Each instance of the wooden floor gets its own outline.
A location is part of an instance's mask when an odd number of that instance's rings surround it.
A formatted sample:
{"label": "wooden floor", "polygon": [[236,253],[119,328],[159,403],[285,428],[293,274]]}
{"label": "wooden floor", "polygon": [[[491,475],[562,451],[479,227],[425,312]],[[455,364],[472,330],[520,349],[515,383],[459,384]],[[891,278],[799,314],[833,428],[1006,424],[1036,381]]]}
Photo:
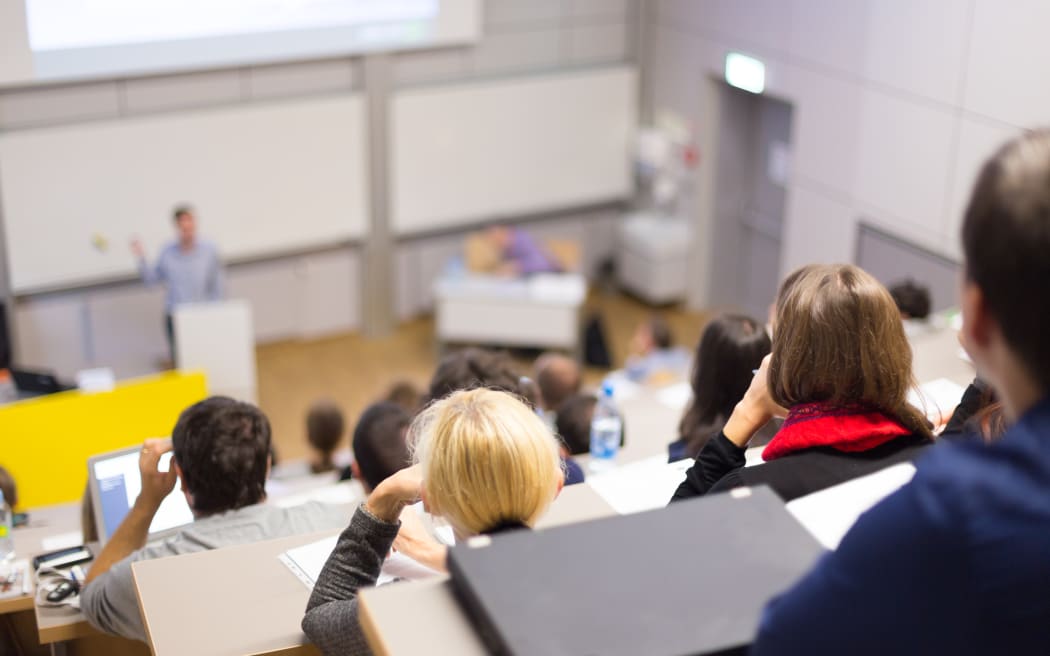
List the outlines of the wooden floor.
{"label": "wooden floor", "polygon": [[[361,411],[384,394],[394,382],[408,380],[424,390],[436,364],[433,319],[421,318],[402,324],[391,336],[370,339],[355,333],[308,341],[287,341],[260,346],[257,350],[260,404],[272,422],[275,443],[281,460],[299,459],[306,454],[304,420],[307,409],[316,400],[328,397],[344,409],[350,429]],[[635,299],[622,295],[593,292],[588,299],[586,312],[601,314],[615,365],[621,365],[626,357],[627,345],[637,325],[654,312],[663,315],[672,327],[677,343],[693,348],[705,321],[704,314],[687,312],[677,307],[654,309]],[[588,368],[585,379],[588,385],[596,385],[607,371]],[[530,361],[522,359],[522,373],[529,373]]]}

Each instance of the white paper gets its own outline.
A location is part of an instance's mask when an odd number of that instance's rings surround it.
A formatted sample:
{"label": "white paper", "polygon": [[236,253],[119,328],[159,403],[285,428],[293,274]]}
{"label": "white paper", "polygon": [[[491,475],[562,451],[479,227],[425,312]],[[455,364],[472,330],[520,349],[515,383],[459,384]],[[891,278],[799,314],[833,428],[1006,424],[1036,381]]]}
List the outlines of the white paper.
{"label": "white paper", "polygon": [[659,390],[656,394],[657,401],[673,410],[682,411],[686,406],[692,397],[692,389],[689,383],[685,382],[679,383],[667,386]]}
{"label": "white paper", "polygon": [[629,514],[663,507],[667,505],[676,488],[684,479],[684,472],[694,463],[690,458],[668,464],[665,456],[661,455],[649,458],[589,477],[586,482],[619,514]]}
{"label": "white paper", "polygon": [[61,550],[79,546],[83,544],[83,534],[79,531],[73,531],[48,537],[41,540],[42,551],[48,552]]}
{"label": "white paper", "polygon": [[841,540],[861,515],[911,480],[916,468],[910,463],[901,463],[869,475],[846,482],[794,500],[786,504],[788,511],[828,549],[836,549]]}
{"label": "white paper", "polygon": [[919,385],[918,392],[911,390],[908,396],[908,402],[915,407],[923,411],[931,422],[938,426],[948,421],[955,408],[959,403],[965,390],[962,386],[946,378],[939,378]]}

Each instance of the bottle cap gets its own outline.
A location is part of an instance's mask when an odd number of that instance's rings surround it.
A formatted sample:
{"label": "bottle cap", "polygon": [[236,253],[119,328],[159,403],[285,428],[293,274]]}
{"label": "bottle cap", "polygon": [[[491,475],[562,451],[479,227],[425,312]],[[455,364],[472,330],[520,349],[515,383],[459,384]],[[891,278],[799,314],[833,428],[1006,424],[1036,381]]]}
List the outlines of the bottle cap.
{"label": "bottle cap", "polygon": [[601,390],[603,396],[610,399],[613,397],[614,391],[613,385],[611,381],[603,381]]}

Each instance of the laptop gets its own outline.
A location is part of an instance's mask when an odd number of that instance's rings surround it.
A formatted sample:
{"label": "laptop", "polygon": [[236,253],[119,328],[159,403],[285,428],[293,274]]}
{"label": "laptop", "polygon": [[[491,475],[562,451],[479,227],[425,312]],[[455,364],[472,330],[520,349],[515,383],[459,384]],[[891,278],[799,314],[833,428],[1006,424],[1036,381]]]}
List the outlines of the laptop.
{"label": "laptop", "polygon": [[[104,545],[111,537],[132,507],[141,489],[141,480],[138,464],[141,447],[137,446],[91,457],[88,461],[89,478],[88,483],[99,541]],[[163,501],[149,528],[149,541],[166,537],[192,522],[194,518],[177,481],[174,489]],[[163,471],[172,466],[170,452],[162,456],[159,467]]]}
{"label": "laptop", "polygon": [[450,549],[448,563],[453,589],[490,653],[515,656],[664,655],[744,653],[755,635],[765,602],[788,587],[812,566],[823,550],[816,540],[789,514],[781,500],[766,486],[685,501],[657,510],[537,531],[516,531],[489,538],[481,537]]}
{"label": "laptop", "polygon": [[17,390],[21,393],[29,395],[44,395],[74,389],[74,387],[60,383],[54,374],[50,372],[11,368],[11,375]]}

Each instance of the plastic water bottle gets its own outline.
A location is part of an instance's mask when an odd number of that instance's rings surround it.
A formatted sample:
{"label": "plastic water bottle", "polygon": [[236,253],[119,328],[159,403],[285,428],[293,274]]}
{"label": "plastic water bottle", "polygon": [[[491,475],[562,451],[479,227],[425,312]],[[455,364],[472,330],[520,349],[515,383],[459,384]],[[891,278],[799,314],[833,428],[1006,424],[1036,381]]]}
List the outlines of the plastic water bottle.
{"label": "plastic water bottle", "polygon": [[589,469],[593,472],[600,472],[613,468],[620,443],[622,432],[622,419],[615,405],[613,398],[613,388],[610,382],[604,382],[602,388],[591,423],[590,444],[590,460]]}
{"label": "plastic water bottle", "polygon": [[11,508],[4,498],[2,490],[0,493],[0,562],[8,561],[14,557],[14,543],[12,534],[13,524],[13,514]]}

